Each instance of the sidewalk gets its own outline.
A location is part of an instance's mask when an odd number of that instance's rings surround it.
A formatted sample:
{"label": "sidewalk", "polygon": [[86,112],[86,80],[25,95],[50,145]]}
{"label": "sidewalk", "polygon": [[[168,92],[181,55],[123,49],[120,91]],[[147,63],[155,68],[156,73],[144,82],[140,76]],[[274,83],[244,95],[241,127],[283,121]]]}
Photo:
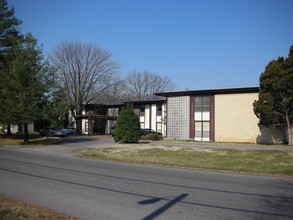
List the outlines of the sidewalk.
{"label": "sidewalk", "polygon": [[191,142],[166,140],[160,141],[153,141],[143,140],[138,143],[148,143],[154,145],[160,145],[172,147],[173,146],[187,147],[196,148],[200,148],[221,149],[226,149],[247,150],[282,150],[293,151],[293,146],[283,145],[273,145],[253,144],[254,143],[248,144],[227,143],[205,142]]}

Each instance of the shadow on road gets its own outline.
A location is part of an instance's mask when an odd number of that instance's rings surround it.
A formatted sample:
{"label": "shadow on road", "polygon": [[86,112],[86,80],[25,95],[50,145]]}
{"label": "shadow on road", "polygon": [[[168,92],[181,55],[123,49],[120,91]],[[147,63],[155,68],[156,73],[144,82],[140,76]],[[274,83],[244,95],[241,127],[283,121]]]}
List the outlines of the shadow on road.
{"label": "shadow on road", "polygon": [[280,209],[284,215],[284,217],[289,217],[293,219],[293,209],[292,211],[293,203],[293,186],[292,182],[284,180],[281,180],[278,185],[282,185],[283,192],[282,194],[280,193],[276,195],[274,196],[276,197],[265,197],[261,199],[261,202],[263,202],[267,208],[273,212],[278,213],[280,212]]}
{"label": "shadow on road", "polygon": [[[20,164],[27,164],[45,168],[49,168],[52,170],[59,170],[68,171],[80,174],[85,174],[93,176],[102,176],[118,180],[121,179],[136,182],[140,182],[149,183],[155,185],[162,185],[180,187],[184,189],[205,190],[203,191],[218,192],[223,193],[223,198],[225,198],[225,194],[234,194],[247,196],[246,200],[249,201],[251,197],[259,197],[259,201],[267,205],[260,209],[258,207],[252,208],[237,208],[232,205],[231,206],[221,205],[191,201],[183,201],[189,194],[182,194],[176,197],[158,197],[142,193],[135,193],[130,189],[125,191],[115,188],[100,186],[96,184],[85,183],[82,179],[72,181],[62,177],[49,177],[42,174],[33,174],[26,171],[18,171],[8,168],[0,168],[0,170],[25,176],[67,184],[88,188],[122,194],[137,197],[143,197],[147,199],[137,202],[140,205],[147,205],[162,201],[167,203],[142,219],[149,220],[154,219],[172,207],[177,204],[183,204],[192,207],[203,207],[212,208],[216,210],[224,210],[237,213],[246,213],[246,215],[253,215],[257,216],[261,219],[289,218],[292,219],[293,215],[291,207],[293,203],[292,198],[292,185],[291,181],[286,181],[282,180],[284,192],[282,195],[272,195],[249,193],[234,191],[221,190],[209,188],[205,188],[181,185],[151,181],[108,175],[76,170],[44,165],[21,161],[1,158],[3,160],[16,162]],[[266,208],[270,206],[270,209]]]}
{"label": "shadow on road", "polygon": [[73,137],[64,138],[62,142],[58,143],[61,144],[65,144],[69,143],[68,144],[74,143],[89,142],[96,141],[99,139],[94,137],[77,136],[71,136]]}
{"label": "shadow on road", "polygon": [[[177,203],[184,199],[184,198],[188,196],[188,194],[182,194],[170,200],[167,200],[168,202],[167,203],[144,218],[142,219],[145,220],[150,220],[154,219],[169,209]],[[166,200],[166,199],[167,198],[153,198],[149,199],[138,202],[138,204],[143,205],[147,205],[152,204],[158,202],[162,200]]]}

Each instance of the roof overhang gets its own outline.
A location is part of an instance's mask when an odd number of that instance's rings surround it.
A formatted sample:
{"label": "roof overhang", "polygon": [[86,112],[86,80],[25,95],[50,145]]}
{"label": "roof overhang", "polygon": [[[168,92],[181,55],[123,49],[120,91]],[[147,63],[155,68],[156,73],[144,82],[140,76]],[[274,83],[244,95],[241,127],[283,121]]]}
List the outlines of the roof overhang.
{"label": "roof overhang", "polygon": [[100,115],[77,115],[76,118],[83,119],[95,119],[110,120],[115,120],[119,117],[114,116]]}
{"label": "roof overhang", "polygon": [[227,94],[231,94],[250,93],[258,93],[259,91],[259,87],[246,87],[242,88],[237,88],[219,89],[201,90],[180,91],[175,92],[171,92],[155,93],[155,95],[160,96],[166,97],[185,96],[199,96],[208,95]]}
{"label": "roof overhang", "polygon": [[163,99],[154,99],[150,100],[141,100],[127,101],[123,103],[127,104],[131,104],[129,103],[136,104],[161,104],[165,102],[167,100]]}

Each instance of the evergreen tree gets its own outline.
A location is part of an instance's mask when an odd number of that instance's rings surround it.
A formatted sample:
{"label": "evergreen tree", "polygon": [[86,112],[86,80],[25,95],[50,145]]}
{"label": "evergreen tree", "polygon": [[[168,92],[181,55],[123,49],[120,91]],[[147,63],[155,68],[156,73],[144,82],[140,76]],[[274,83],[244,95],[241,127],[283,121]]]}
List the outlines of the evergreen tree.
{"label": "evergreen tree", "polygon": [[293,66],[293,46],[291,46],[288,58],[280,57],[276,60],[271,61],[266,67],[264,72],[260,75],[260,84],[259,99],[254,102],[254,111],[256,115],[260,121],[258,125],[268,127],[276,127],[280,128],[283,127],[287,128],[288,132],[288,144],[293,146],[293,138],[292,140],[293,132]]}
{"label": "evergreen tree", "polygon": [[115,126],[114,139],[116,142],[125,143],[135,143],[139,141],[140,137],[140,126],[139,119],[135,114],[133,110],[129,107],[125,107],[127,108],[122,109],[119,115]]}
{"label": "evergreen tree", "polygon": [[[14,8],[8,8],[6,0],[0,0],[0,79],[1,77],[0,84],[0,98],[1,102],[0,109],[0,123],[8,125],[12,122],[13,119],[10,114],[6,114],[11,110],[11,106],[9,106],[9,102],[3,93],[6,86],[6,83],[9,77],[11,71],[10,67],[14,56],[13,51],[13,47],[19,43],[23,38],[23,37],[19,31],[19,27],[22,21],[14,17]],[[10,126],[8,126],[8,135],[10,132]]]}
{"label": "evergreen tree", "polygon": [[24,39],[17,45],[13,47],[13,59],[8,66],[10,70],[6,78],[7,80],[3,92],[7,105],[10,109],[5,113],[10,116],[11,121],[10,122],[14,124],[22,124],[24,129],[24,142],[28,142],[28,124],[33,122],[41,116],[42,105],[41,104],[44,97],[50,86],[48,79],[49,68],[46,62],[43,62],[42,52],[41,48],[37,46],[37,41],[30,33],[25,35]]}
{"label": "evergreen tree", "polygon": [[20,20],[14,17],[14,8],[8,8],[6,0],[1,0],[0,9],[0,69],[1,67],[0,75],[1,79],[0,84],[0,98],[1,102],[0,113],[0,122],[6,124],[11,124],[20,125],[23,127],[24,137],[24,142],[28,142],[28,124],[32,123],[40,117],[42,112],[43,104],[46,95],[50,86],[49,82],[52,80],[49,69],[48,62],[43,62],[42,50],[37,44],[37,40],[29,33],[24,36],[19,32]]}
{"label": "evergreen tree", "polygon": [[16,40],[22,39],[22,35],[20,33],[19,28],[22,22],[18,19],[14,17],[14,8],[8,8],[6,0],[0,0],[0,49],[1,53],[0,55],[1,61],[5,60],[4,54],[5,56],[9,50],[15,44]]}

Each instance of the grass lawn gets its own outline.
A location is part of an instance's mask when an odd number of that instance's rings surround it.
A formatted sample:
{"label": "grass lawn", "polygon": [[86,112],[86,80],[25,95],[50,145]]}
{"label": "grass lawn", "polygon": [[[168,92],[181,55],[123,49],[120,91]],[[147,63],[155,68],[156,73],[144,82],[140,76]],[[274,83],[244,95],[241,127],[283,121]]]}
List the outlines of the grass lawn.
{"label": "grass lawn", "polygon": [[[24,136],[15,134],[13,135],[9,135],[1,134],[0,137],[0,147],[6,146],[13,147],[21,147],[24,145],[23,142],[23,137]],[[27,144],[25,144],[25,146],[30,145],[44,145],[57,144],[61,142],[62,142],[62,138],[54,137],[45,137],[41,136],[34,134],[36,135],[30,135],[29,138],[29,143]]]}
{"label": "grass lawn", "polygon": [[242,150],[220,149],[205,149],[197,148],[177,147],[155,146],[145,146],[137,144],[123,144],[109,148],[84,150],[79,153],[82,157],[131,163],[156,165],[172,167],[176,167],[194,169],[202,169],[243,173],[267,175],[278,175],[293,176],[293,151],[267,150]]}
{"label": "grass lawn", "polygon": [[8,196],[0,195],[0,219],[3,220],[53,220],[51,219],[58,220],[74,220],[77,218],[73,218],[66,215],[62,213],[59,213],[49,209],[40,207],[29,203],[18,200]]}

